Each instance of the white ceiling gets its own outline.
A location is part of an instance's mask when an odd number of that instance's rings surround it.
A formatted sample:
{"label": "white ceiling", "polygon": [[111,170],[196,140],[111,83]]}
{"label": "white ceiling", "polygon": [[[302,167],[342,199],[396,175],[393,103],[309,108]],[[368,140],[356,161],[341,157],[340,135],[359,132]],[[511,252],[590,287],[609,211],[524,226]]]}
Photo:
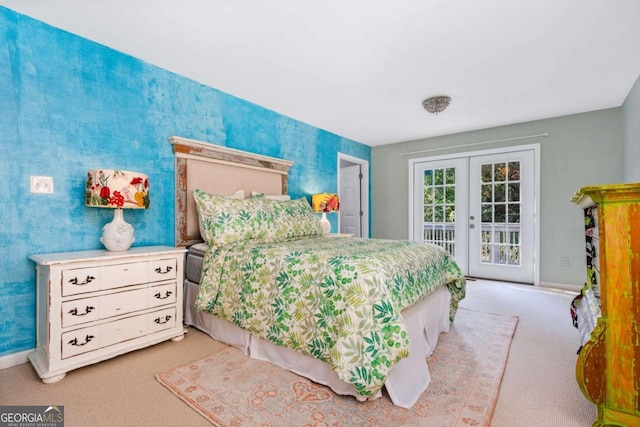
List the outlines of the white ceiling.
{"label": "white ceiling", "polygon": [[[640,0],[327,0],[321,1],[279,0],[0,0],[1,5],[35,18],[267,108],[337,134],[372,146],[589,111],[621,106],[640,73]],[[452,97],[451,107],[437,116],[423,111],[421,100],[440,93]]]}

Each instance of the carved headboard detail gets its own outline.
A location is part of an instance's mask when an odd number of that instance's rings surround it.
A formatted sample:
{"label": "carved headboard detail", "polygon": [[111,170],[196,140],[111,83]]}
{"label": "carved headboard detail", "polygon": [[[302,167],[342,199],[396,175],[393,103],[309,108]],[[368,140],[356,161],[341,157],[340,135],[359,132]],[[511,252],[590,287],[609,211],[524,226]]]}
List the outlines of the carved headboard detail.
{"label": "carved headboard detail", "polygon": [[168,141],[172,144],[175,157],[175,246],[186,246],[202,241],[199,231],[197,211],[192,195],[194,188],[212,194],[228,196],[239,190],[244,190],[246,197],[250,197],[253,190],[267,194],[287,194],[287,186],[288,174],[293,162],[289,161],[184,138],[173,136]]}

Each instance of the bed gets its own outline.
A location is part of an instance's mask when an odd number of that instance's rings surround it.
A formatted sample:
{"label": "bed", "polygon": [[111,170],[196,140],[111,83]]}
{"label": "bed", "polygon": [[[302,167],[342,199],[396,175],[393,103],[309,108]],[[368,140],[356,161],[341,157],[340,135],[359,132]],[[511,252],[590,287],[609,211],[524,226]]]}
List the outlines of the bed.
{"label": "bed", "polygon": [[217,340],[241,349],[250,357],[268,361],[331,388],[334,392],[364,400],[380,397],[385,389],[395,405],[410,408],[429,385],[430,375],[425,359],[435,348],[440,333],[448,331],[458,303],[464,296],[465,279],[454,261],[439,247],[409,242],[324,236],[306,199],[287,200],[287,178],[292,162],[171,136],[176,162],[176,246],[188,246],[185,287],[185,323],[204,331]]}

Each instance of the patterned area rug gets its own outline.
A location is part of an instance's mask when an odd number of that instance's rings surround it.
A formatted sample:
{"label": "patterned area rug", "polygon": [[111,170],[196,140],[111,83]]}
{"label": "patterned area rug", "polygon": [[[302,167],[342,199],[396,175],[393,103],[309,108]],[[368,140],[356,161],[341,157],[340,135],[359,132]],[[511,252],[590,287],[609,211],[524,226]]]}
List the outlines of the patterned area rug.
{"label": "patterned area rug", "polygon": [[432,378],[430,386],[410,410],[394,406],[385,393],[381,399],[358,403],[355,398],[336,395],[329,389],[266,362],[250,359],[234,348],[229,348],[203,359],[158,375],[157,379],[171,391],[218,427],[255,426],[421,426],[430,427],[489,426],[495,405],[511,342],[518,318],[486,313],[460,308],[449,333],[440,335],[438,346],[427,360]]}

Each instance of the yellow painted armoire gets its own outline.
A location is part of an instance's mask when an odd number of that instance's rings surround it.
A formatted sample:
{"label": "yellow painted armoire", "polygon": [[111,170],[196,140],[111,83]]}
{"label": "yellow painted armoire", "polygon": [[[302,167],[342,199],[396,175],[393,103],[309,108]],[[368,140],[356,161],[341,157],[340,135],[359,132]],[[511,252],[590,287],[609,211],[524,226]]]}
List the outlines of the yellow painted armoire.
{"label": "yellow painted armoire", "polygon": [[584,396],[597,406],[597,419],[592,426],[640,426],[640,183],[626,184],[584,187],[575,194],[572,200],[583,208],[585,213],[585,231],[587,251],[587,283],[583,292],[588,290],[599,299],[599,317],[594,316],[594,327],[579,353],[576,366],[576,379]]}

